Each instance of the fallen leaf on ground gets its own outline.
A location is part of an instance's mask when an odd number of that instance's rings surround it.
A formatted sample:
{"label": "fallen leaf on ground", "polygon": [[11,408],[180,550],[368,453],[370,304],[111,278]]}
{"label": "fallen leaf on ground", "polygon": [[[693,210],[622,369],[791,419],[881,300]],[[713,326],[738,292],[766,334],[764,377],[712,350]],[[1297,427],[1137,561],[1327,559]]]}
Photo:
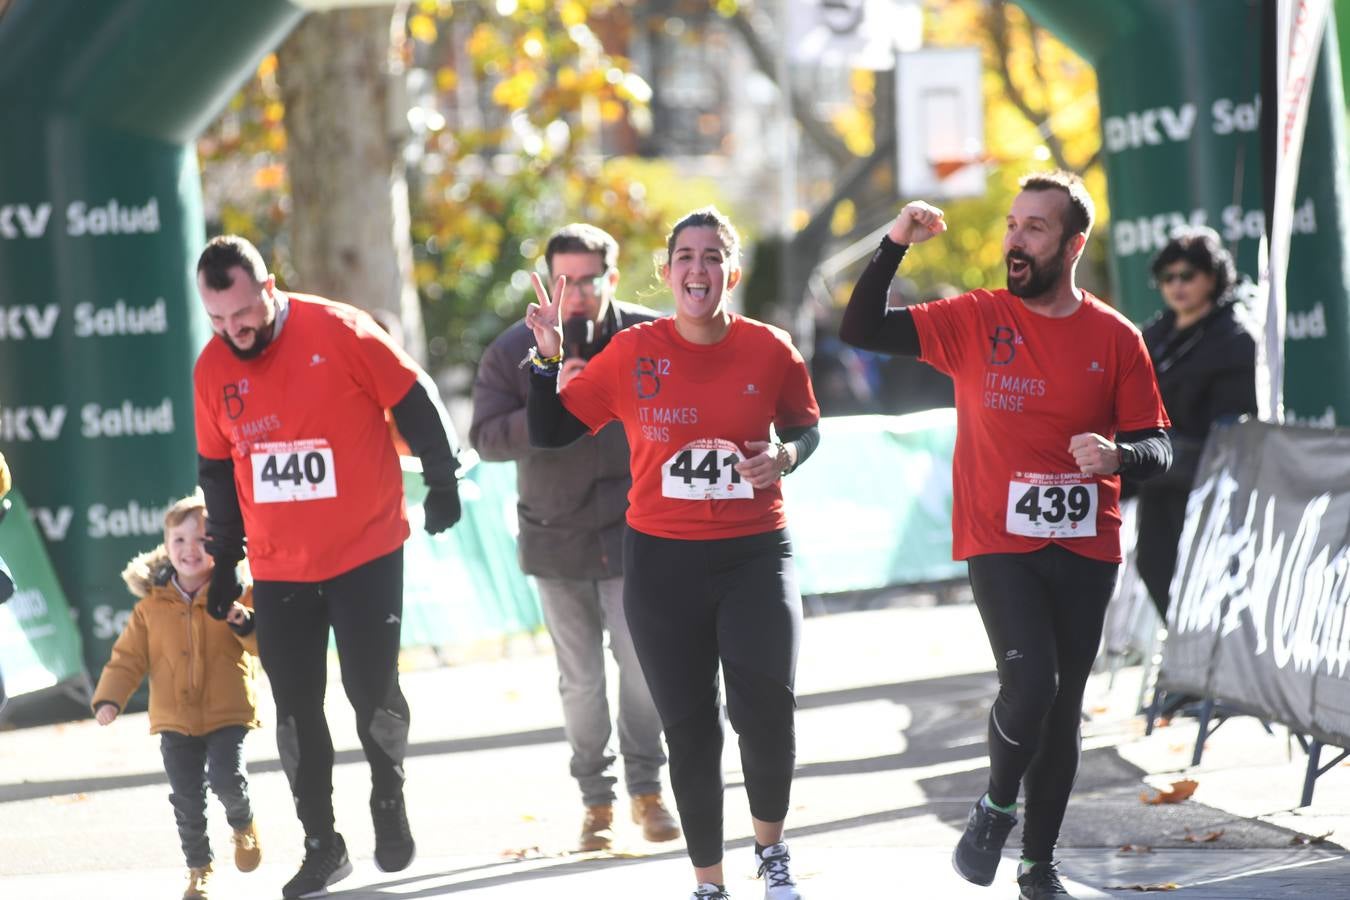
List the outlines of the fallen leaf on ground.
{"label": "fallen leaf on ground", "polygon": [[1118,855],[1128,855],[1149,854],[1153,853],[1153,849],[1147,845],[1126,844],[1119,848]]}
{"label": "fallen leaf on ground", "polygon": [[1206,843],[1215,841],[1223,836],[1225,830],[1220,830],[1208,832],[1203,835],[1198,835],[1191,832],[1188,827],[1184,839],[1186,842],[1197,843]]}
{"label": "fallen leaf on ground", "polygon": [[1149,805],[1172,804],[1181,803],[1192,795],[1198,787],[1198,782],[1188,779],[1173,782],[1169,790],[1163,791],[1158,791],[1151,797],[1146,793],[1141,793],[1140,798],[1142,802]]}
{"label": "fallen leaf on ground", "polygon": [[532,846],[530,847],[504,850],[501,855],[505,858],[521,860],[539,858],[544,855],[538,846]]}
{"label": "fallen leaf on ground", "polygon": [[1111,886],[1107,886],[1105,890],[1120,891],[1151,892],[1165,892],[1179,890],[1180,884],[1168,882],[1170,883],[1142,884]]}
{"label": "fallen leaf on ground", "polygon": [[1335,831],[1328,831],[1327,833],[1316,836],[1312,836],[1300,833],[1295,835],[1291,840],[1290,844],[1296,846],[1321,844],[1325,842]]}

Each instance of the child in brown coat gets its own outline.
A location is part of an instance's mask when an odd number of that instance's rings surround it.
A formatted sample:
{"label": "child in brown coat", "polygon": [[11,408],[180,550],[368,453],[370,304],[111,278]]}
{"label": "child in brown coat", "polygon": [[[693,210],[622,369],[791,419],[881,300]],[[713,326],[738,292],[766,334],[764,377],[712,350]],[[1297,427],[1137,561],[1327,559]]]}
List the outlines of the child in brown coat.
{"label": "child in brown coat", "polygon": [[225,808],[234,836],[236,866],[245,873],[258,867],[262,856],[249,799],[242,744],[248,730],[258,726],[255,690],[256,643],[250,590],[235,602],[226,621],[218,621],[206,613],[206,589],[215,561],[205,550],[205,505],[200,492],[175,502],[165,514],[165,543],[132,559],[121,575],[138,601],[103,670],[90,705],[101,726],[113,722],[148,672],[150,680],[149,707],[150,732],[160,734],[162,755],[171,790],[170,797],[190,878],[183,900],[205,900],[209,895],[212,855],[206,832],[206,786],[208,782]]}

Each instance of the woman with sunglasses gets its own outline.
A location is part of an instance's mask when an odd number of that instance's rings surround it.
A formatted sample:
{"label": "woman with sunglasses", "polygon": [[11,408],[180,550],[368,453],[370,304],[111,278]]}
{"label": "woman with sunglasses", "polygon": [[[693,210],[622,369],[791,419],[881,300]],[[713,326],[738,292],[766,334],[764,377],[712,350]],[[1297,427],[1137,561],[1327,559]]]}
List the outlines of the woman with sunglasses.
{"label": "woman with sunglasses", "polygon": [[1205,226],[1178,230],[1152,261],[1152,273],[1166,308],[1143,327],[1143,336],[1151,357],[1166,410],[1172,422],[1173,463],[1169,471],[1139,484],[1137,566],[1161,617],[1165,620],[1188,496],[1210,425],[1255,413],[1255,346],[1232,257],[1215,231]]}

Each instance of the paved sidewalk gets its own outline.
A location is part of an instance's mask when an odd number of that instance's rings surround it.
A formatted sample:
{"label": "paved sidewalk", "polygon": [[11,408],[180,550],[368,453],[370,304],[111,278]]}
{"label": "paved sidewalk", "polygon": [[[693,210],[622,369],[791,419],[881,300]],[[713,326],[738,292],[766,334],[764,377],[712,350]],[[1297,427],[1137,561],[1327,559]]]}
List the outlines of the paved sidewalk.
{"label": "paved sidewalk", "polygon": [[[983,787],[985,714],[995,689],[985,640],[974,607],[962,605],[837,614],[807,619],[799,672],[799,764],[788,828],[795,868],[807,900],[877,897],[1013,898],[1016,832],[994,888],[968,886],[951,871],[949,856],[970,803]],[[338,754],[335,785],[338,826],[347,838],[356,870],[332,895],[351,898],[655,898],[686,899],[693,884],[681,842],[651,845],[620,815],[618,849],[612,854],[571,854],[582,810],[567,768],[553,661],[541,643],[539,650],[492,662],[411,670],[403,677],[414,715],[407,801],[420,855],[408,871],[389,876],[374,870],[367,800],[370,781],[335,672],[330,682],[330,712]],[[1210,739],[1203,767],[1188,769],[1195,724],[1181,719],[1145,738],[1133,708],[1140,673],[1126,669],[1114,681],[1095,675],[1088,695],[1084,758],[1062,839],[1062,870],[1078,898],[1135,896],[1139,887],[1175,885],[1180,896],[1210,900],[1350,898],[1350,857],[1338,844],[1350,836],[1350,767],[1338,766],[1320,781],[1313,806],[1295,811],[1304,763],[1277,726],[1274,738],[1249,721],[1232,720]],[[142,713],[101,729],[90,720],[0,733],[0,900],[179,897],[185,881],[158,751]],[[269,728],[248,739],[252,792],[265,849],[264,865],[248,876],[233,871],[224,819],[213,799],[210,836],[221,857],[214,899],[275,897],[298,863],[301,837]],[[736,900],[763,896],[752,875],[746,807],[733,734],[727,734],[728,884]],[[1171,806],[1146,806],[1139,794],[1184,777],[1200,782],[1193,799]],[[1294,846],[1297,836],[1328,834],[1320,845]]]}

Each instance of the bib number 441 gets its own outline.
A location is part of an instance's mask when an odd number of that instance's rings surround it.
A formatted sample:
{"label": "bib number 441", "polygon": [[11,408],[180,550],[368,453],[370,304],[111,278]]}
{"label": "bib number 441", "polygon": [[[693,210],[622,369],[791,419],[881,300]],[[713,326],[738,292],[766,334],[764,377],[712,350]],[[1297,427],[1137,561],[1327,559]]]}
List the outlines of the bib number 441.
{"label": "bib number 441", "polygon": [[741,478],[734,466],[741,461],[741,453],[734,443],[720,439],[708,439],[691,442],[676,452],[662,467],[662,496],[678,499],[701,500],[749,499],[753,497],[753,488]]}

